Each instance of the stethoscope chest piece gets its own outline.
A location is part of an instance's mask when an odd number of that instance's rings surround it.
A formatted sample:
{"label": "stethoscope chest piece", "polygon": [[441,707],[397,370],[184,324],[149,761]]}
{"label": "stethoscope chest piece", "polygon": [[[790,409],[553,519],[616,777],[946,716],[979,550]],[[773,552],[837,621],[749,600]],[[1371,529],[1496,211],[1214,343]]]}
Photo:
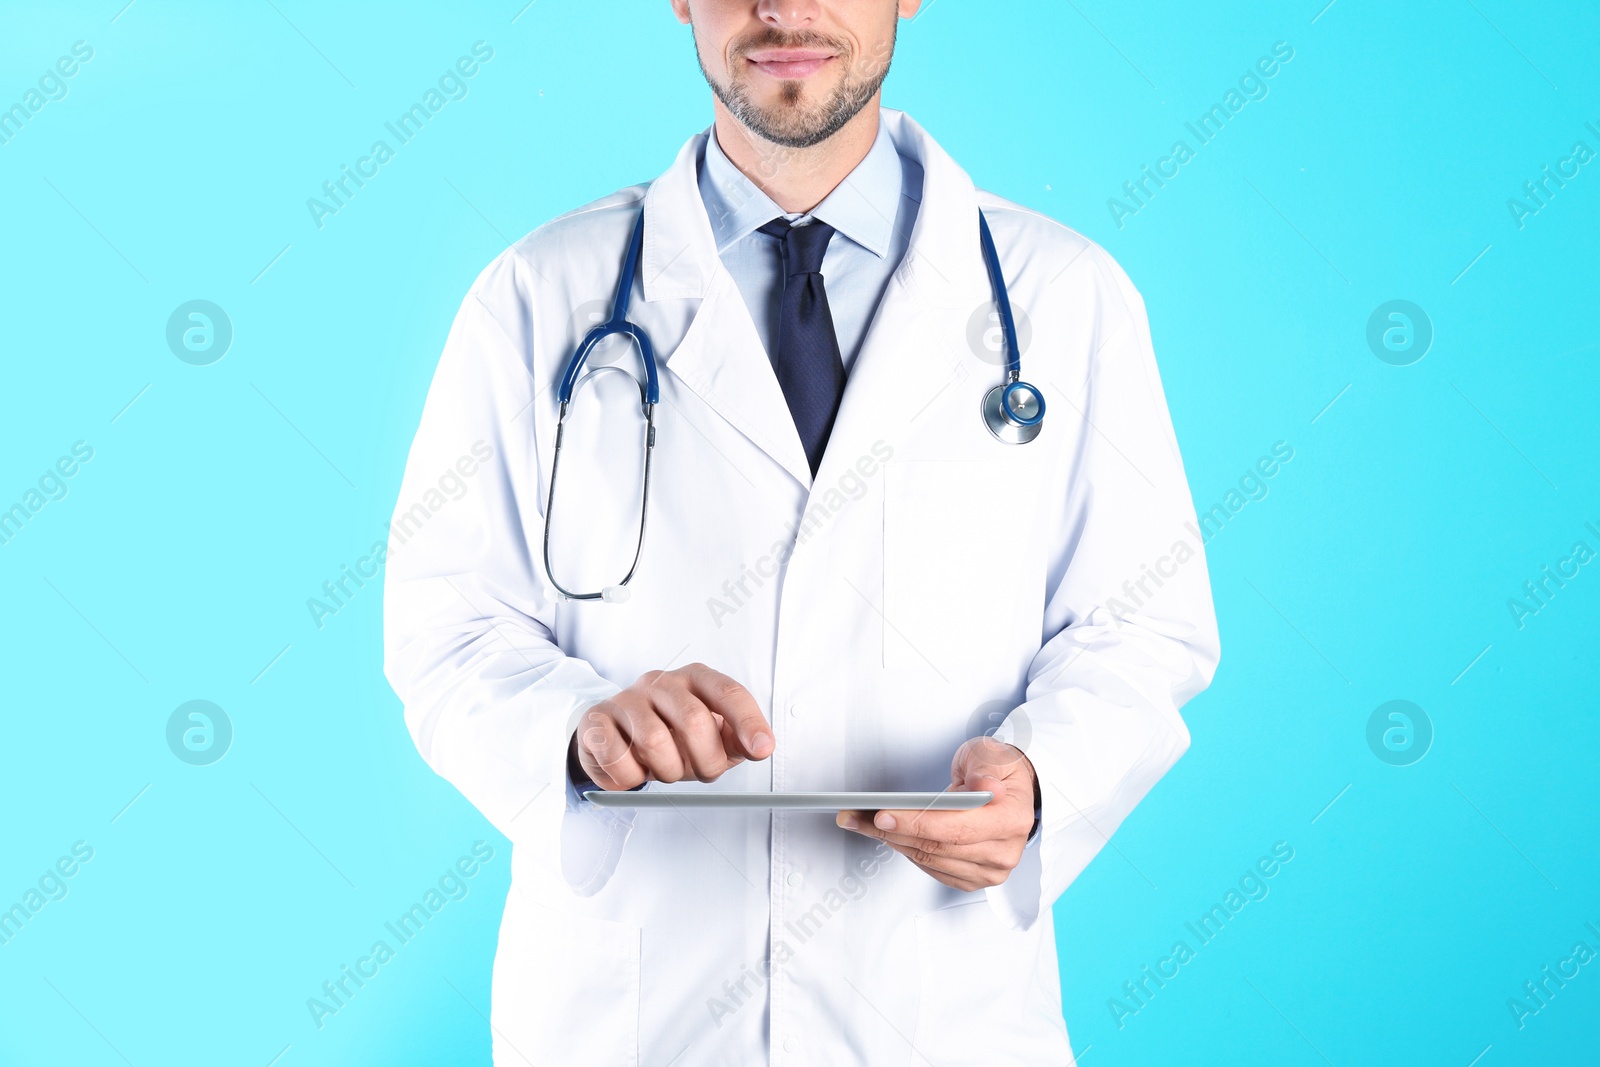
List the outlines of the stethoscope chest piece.
{"label": "stethoscope chest piece", "polygon": [[995,438],[1007,444],[1023,444],[1033,441],[1041,431],[1045,405],[1038,389],[1027,382],[1013,380],[993,388],[984,395],[981,406],[984,424]]}

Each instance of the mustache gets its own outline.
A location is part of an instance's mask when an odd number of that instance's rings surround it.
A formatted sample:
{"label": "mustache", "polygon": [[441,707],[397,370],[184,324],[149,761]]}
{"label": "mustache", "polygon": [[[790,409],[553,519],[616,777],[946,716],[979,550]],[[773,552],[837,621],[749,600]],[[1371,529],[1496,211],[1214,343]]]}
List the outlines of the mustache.
{"label": "mustache", "polygon": [[731,50],[731,56],[742,57],[755,50],[764,48],[787,49],[819,48],[826,49],[846,58],[850,57],[851,51],[846,43],[816,31],[796,30],[787,31],[769,26],[739,41]]}

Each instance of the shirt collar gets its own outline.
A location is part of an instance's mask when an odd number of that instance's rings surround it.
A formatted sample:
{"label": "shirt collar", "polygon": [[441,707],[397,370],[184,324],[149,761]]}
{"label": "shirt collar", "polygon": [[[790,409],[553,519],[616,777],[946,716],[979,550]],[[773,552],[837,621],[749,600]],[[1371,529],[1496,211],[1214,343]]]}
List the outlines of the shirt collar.
{"label": "shirt collar", "polygon": [[887,257],[905,176],[899,154],[881,119],[878,133],[867,155],[821,203],[808,214],[786,213],[730,161],[717,142],[714,125],[708,135],[698,183],[719,253],[778,216],[793,220],[815,217],[880,258]]}

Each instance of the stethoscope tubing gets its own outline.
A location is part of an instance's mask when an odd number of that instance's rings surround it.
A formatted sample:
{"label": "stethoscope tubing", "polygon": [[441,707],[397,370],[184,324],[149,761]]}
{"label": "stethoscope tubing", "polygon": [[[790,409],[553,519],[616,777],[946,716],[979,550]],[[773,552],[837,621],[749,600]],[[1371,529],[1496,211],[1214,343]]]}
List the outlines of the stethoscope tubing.
{"label": "stethoscope tubing", "polygon": [[985,216],[979,211],[980,245],[1000,316],[1003,336],[1007,352],[1006,373],[1008,383],[1020,380],[1020,347],[1012,308],[992,235]]}
{"label": "stethoscope tubing", "polygon": [[642,252],[644,215],[642,209],[634,224],[621,272],[609,319],[589,330],[569,360],[558,389],[557,398],[563,406],[570,403],[581,372],[592,349],[602,340],[614,334],[624,334],[633,340],[639,351],[646,375],[643,391],[643,403],[652,406],[659,402],[659,378],[657,361],[648,334],[640,327],[628,321],[627,316],[635,272]]}

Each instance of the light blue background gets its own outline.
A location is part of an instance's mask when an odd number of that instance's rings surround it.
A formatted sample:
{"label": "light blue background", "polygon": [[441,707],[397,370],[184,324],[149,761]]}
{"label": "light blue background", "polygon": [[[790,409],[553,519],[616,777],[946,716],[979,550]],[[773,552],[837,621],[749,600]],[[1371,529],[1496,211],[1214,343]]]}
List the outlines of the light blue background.
{"label": "light blue background", "polygon": [[[986,187],[1063,220],[1105,245],[1142,289],[1197,508],[1210,508],[1279,440],[1295,455],[1208,547],[1225,654],[1214,685],[1186,709],[1194,746],[1057,906],[1066,1016],[1084,1063],[1535,1064],[1592,1059],[1600,1030],[1600,963],[1590,963],[1519,1030],[1506,1001],[1600,926],[1597,656],[1600,565],[1590,564],[1519,630],[1506,602],[1600,523],[1595,308],[1600,161],[1591,162],[1519,230],[1506,202],[1580,140],[1600,151],[1600,17],[1593,4],[1498,0],[1158,3],[936,1],[903,31],[885,103],[908,110]],[[558,213],[664,170],[685,138],[710,122],[709,96],[666,0],[355,4],[104,2],[0,6],[0,106],[13,102],[80,39],[95,55],[0,151],[1,508],[15,502],[79,439],[95,456],[0,552],[4,695],[0,907],[17,899],[77,840],[95,855],[0,953],[0,1063],[296,1065],[488,1063],[489,962],[509,871],[509,846],[414,752],[380,665],[380,590],[374,582],[318,630],[305,602],[381,536],[447,325],[474,275],[511,240]],[[480,838],[496,851],[471,886],[319,1031],[304,1004]],[[480,38],[495,57],[336,217],[314,227],[304,203]],[[1105,203],[1280,40],[1295,57],[1121,229]],[[1295,858],[1146,1005],[1117,1025],[1107,1001],[1154,963],[1279,840]],[[182,764],[165,746],[167,716],[191,698],[221,704],[236,730],[231,752],[207,768]],[[236,333],[225,359],[201,368],[175,359],[163,336],[172,309],[197,297],[225,307]],[[1381,763],[1365,741],[1368,715],[1391,698],[1422,706],[1437,732],[1426,758],[1408,767]],[[1364,339],[1369,314],[1391,298],[1424,307],[1436,333],[1425,359],[1401,368],[1378,360]]]}

